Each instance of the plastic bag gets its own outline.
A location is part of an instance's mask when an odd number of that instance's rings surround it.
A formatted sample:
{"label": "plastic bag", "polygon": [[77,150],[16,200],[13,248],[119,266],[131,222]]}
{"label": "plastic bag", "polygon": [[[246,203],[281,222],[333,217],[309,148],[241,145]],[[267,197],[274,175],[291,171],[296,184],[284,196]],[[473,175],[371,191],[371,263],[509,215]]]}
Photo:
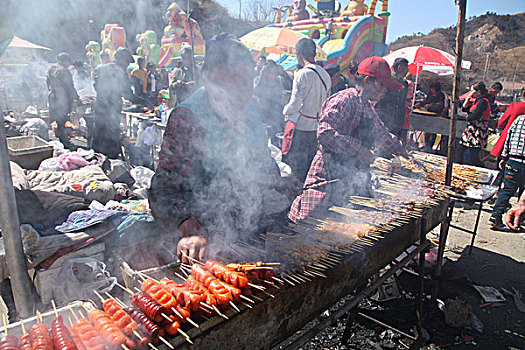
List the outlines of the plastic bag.
{"label": "plastic bag", "polygon": [[110,292],[117,282],[116,278],[111,276],[106,270],[106,265],[102,262],[96,259],[87,257],[89,258],[75,258],[67,260],[62,267],[53,288],[53,298],[60,304],[65,304],[75,300],[85,300],[90,299],[94,300],[96,297],[93,291],[94,289],[102,295],[106,292]]}
{"label": "plastic bag", "polygon": [[52,157],[54,158],[49,158],[42,161],[39,166],[38,170],[47,171],[61,171],[61,169],[59,165],[59,157]]}
{"label": "plastic bag", "polygon": [[139,167],[132,168],[130,171],[131,175],[135,181],[134,185],[130,188],[133,190],[137,189],[144,188],[148,189],[151,185],[151,180],[154,174],[155,174],[151,169],[141,166],[137,166]]}

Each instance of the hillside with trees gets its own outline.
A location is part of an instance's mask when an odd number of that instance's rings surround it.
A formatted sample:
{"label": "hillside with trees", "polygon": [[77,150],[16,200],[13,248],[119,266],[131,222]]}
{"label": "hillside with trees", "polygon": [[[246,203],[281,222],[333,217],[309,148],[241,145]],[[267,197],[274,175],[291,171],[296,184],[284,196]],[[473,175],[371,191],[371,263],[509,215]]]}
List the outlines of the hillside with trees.
{"label": "hillside with trees", "polygon": [[[463,80],[467,83],[482,80],[489,84],[494,81],[505,81],[510,82],[514,80],[518,82],[525,81],[525,13],[513,15],[498,15],[489,12],[477,17],[470,17],[466,23],[464,47],[464,59],[472,62],[471,70],[465,70]],[[388,50],[392,51],[403,47],[423,45],[441,49],[454,54],[455,49],[456,25],[446,28],[436,29],[425,35],[420,33],[401,37],[389,45]]]}

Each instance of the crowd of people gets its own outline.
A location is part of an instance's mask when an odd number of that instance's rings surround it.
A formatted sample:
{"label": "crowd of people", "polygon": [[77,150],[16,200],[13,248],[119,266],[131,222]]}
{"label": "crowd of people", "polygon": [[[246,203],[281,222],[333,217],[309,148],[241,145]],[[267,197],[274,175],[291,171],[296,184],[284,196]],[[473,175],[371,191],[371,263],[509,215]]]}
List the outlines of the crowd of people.
{"label": "crowd of people", "polygon": [[[128,49],[120,48],[115,52],[113,61],[96,66],[92,73],[96,98],[92,149],[113,158],[120,156],[120,126],[123,98],[133,103],[151,107],[166,99],[171,110],[163,139],[156,172],[149,192],[149,200],[154,218],[166,229],[181,234],[177,252],[184,263],[188,257],[203,259],[210,241],[243,232],[248,233],[268,224],[286,220],[297,223],[332,205],[342,205],[350,195],[370,196],[372,188],[370,166],[376,155],[412,157],[407,149],[413,139],[407,132],[413,85],[407,78],[409,62],[403,58],[396,59],[391,68],[382,57],[369,57],[359,63],[353,62],[345,73],[337,63],[324,66],[316,61],[316,43],[310,39],[301,39],[296,43],[297,70],[293,76],[277,63],[260,55],[255,63],[249,50],[232,36],[222,34],[208,41],[203,64],[197,64],[190,46],[180,51],[180,64],[169,73],[167,84],[153,63],[139,57],[133,70],[128,69],[135,62]],[[500,121],[499,127],[504,130],[492,154],[505,160],[503,184],[491,218],[494,227],[501,229],[503,213],[508,209],[510,197],[525,183],[525,118],[522,104],[511,105]],[[489,119],[497,116],[495,98],[502,89],[501,83],[494,83],[489,90],[481,81],[473,85],[461,107],[466,114],[467,126],[459,140],[462,163],[482,166],[481,155],[487,141]],[[56,137],[69,148],[65,123],[79,103],[78,82],[92,76],[80,61],[73,63],[76,81],[68,68],[71,64],[70,56],[62,52],[48,72],[50,119],[57,122]],[[439,82],[431,82],[427,97],[413,105],[441,116],[449,110],[448,102]],[[268,140],[281,148],[283,162],[289,165],[293,176],[282,179],[268,148]],[[268,194],[272,191],[286,200],[283,207],[267,211]],[[428,133],[424,137],[427,151],[431,151],[437,135]],[[448,143],[448,138],[442,137],[442,145]],[[159,90],[166,91],[159,100]]]}

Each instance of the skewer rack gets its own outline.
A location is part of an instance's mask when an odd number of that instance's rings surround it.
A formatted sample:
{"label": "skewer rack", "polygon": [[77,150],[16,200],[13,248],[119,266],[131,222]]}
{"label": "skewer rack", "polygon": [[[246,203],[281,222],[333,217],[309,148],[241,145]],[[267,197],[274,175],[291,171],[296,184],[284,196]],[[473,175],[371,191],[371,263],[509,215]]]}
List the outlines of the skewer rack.
{"label": "skewer rack", "polygon": [[[174,338],[172,344],[178,349],[215,349],[219,346],[226,349],[267,349],[280,343],[348,294],[366,285],[369,278],[388,265],[404,251],[418,241],[417,248],[402,263],[394,264],[387,274],[391,274],[406,264],[418,253],[428,248],[429,242],[424,238],[426,233],[446,219],[449,201],[447,197],[438,203],[425,209],[421,217],[412,219],[408,222],[395,228],[372,245],[364,246],[361,252],[345,255],[342,263],[324,272],[328,278],[313,278],[309,282],[294,286],[284,284],[279,291],[268,287],[267,291],[275,296],[275,298],[266,297],[264,301],[256,303],[251,309],[241,306],[239,314],[228,309],[227,315],[230,320],[214,317],[200,325],[201,329],[190,329],[188,333],[195,345],[191,346],[180,337]],[[288,346],[295,350],[322,329],[308,332],[300,339]],[[367,288],[355,295],[350,302],[352,306],[371,292],[372,288]],[[334,314],[340,317],[347,311]],[[158,349],[168,349],[161,345]],[[347,303],[346,310],[350,308]]]}
{"label": "skewer rack", "polygon": [[[57,313],[64,317],[65,323],[69,325],[68,316],[74,320],[70,310],[72,309],[76,312],[81,311],[85,313],[84,308],[81,306],[89,304],[81,301],[75,301],[63,307],[57,309]],[[15,323],[12,323],[7,325],[8,334],[13,335],[19,337],[23,334],[21,325],[20,321]],[[52,310],[41,314],[41,323],[45,324],[49,330],[51,326],[51,322],[56,318],[55,312]],[[34,316],[23,320],[25,329],[28,330],[37,322],[37,318],[38,317]]]}

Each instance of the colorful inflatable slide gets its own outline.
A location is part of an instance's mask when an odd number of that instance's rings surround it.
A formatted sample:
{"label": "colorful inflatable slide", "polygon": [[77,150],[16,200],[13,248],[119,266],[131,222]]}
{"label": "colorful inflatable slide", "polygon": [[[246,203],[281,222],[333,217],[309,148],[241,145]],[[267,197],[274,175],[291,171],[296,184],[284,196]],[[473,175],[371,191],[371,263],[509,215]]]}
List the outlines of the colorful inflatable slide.
{"label": "colorful inflatable slide", "polygon": [[[345,74],[351,60],[360,61],[367,57],[374,56],[382,56],[386,54],[386,33],[390,14],[388,10],[388,0],[382,0],[381,10],[376,16],[375,11],[378,0],[371,0],[369,6],[364,5],[364,1],[352,1],[340,14],[334,11],[319,11],[314,8],[310,7],[316,14],[314,18],[298,20],[294,20],[295,18],[290,11],[286,19],[281,23],[275,23],[268,26],[282,27],[301,32],[316,41],[328,55],[326,63],[338,63]],[[282,57],[281,61],[287,70],[294,60],[290,57]],[[275,18],[280,22],[282,7]]]}

